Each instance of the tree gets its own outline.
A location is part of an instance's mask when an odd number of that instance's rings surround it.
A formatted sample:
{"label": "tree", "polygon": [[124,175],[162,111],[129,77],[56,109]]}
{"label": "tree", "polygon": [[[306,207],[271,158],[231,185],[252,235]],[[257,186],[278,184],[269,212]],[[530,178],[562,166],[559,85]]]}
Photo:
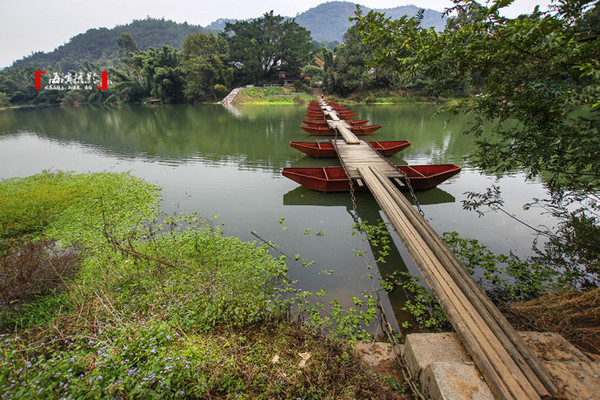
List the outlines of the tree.
{"label": "tree", "polygon": [[139,52],[138,47],[135,41],[130,33],[122,33],[117,41],[121,55],[124,57],[127,57],[133,53]]}
{"label": "tree", "polygon": [[280,71],[293,76],[299,76],[301,67],[307,64],[310,59],[310,54],[312,47],[310,33],[305,29],[301,27],[292,19],[285,20],[282,16],[274,15],[272,11],[256,19],[249,21],[238,21],[234,23],[227,23],[223,35],[229,43],[231,60],[235,62],[238,67],[237,75],[239,81],[256,83],[276,79]]}
{"label": "tree", "polygon": [[[568,271],[579,284],[599,281],[591,273],[600,273],[600,198],[597,194],[600,182],[600,63],[597,58],[600,53],[600,3],[596,0],[553,0],[553,11],[543,13],[538,10],[515,19],[504,18],[498,12],[513,1],[495,0],[488,9],[470,0],[456,0],[454,9],[458,14],[441,34],[422,29],[414,18],[395,22],[374,11],[364,17],[358,16],[365,42],[373,48],[375,63],[380,64],[391,57],[399,61],[399,67],[424,74],[440,88],[473,86],[479,93],[462,101],[450,111],[472,114],[474,119],[470,132],[478,138],[478,148],[473,159],[483,169],[500,173],[516,169],[525,169],[529,178],[540,176],[548,183],[552,197],[542,205],[563,221],[551,236],[543,254],[544,260]],[[474,204],[498,204],[497,196],[493,195],[480,197]],[[492,132],[483,136],[484,129]]]}
{"label": "tree", "polygon": [[152,48],[145,52],[140,52],[125,61],[128,67],[126,71],[111,69],[111,77],[115,83],[111,88],[112,95],[106,101],[142,102],[150,96],[158,98],[165,103],[176,103],[184,101],[183,92],[184,82],[179,51],[169,46],[164,46],[160,51]]}
{"label": "tree", "polygon": [[[456,35],[451,29],[439,34],[434,28],[425,29],[420,26],[424,10],[420,10],[415,17],[404,16],[399,19],[386,18],[383,13],[371,12],[363,17],[358,13],[354,19],[361,23],[360,31],[363,37],[363,41],[371,50],[370,66],[382,68],[392,68],[396,70],[402,87],[429,96],[437,97],[444,96],[460,97],[470,90],[471,83],[468,66],[461,64],[467,61],[459,57],[454,57],[449,50],[447,41]],[[472,7],[480,7],[476,2]]]}
{"label": "tree", "polygon": [[187,99],[193,101],[209,95],[216,99],[215,87],[218,85],[229,87],[232,81],[233,75],[233,69],[227,63],[229,47],[226,39],[211,34],[197,33],[188,36],[184,42],[182,56],[182,62],[183,72],[185,76],[185,86],[184,93]]}
{"label": "tree", "polygon": [[141,74],[146,80],[149,88],[151,96],[158,98],[165,103],[177,103],[183,101],[183,90],[184,84],[179,51],[169,46],[163,46],[161,50],[151,48],[146,52],[135,55],[132,59],[133,64],[140,68]]}
{"label": "tree", "polygon": [[324,76],[324,72],[323,69],[315,65],[307,65],[302,68],[302,74],[306,77],[310,77],[310,78],[312,82],[316,82],[322,80]]}
{"label": "tree", "polygon": [[150,96],[150,89],[147,80],[143,77],[139,68],[131,68],[127,71],[119,70],[112,68],[109,72],[112,81],[114,82],[110,89],[111,94],[106,101],[109,103],[115,102],[136,103],[141,103]]}
{"label": "tree", "polygon": [[370,52],[363,44],[361,34],[356,23],[348,29],[344,36],[344,43],[335,49],[335,60],[332,68],[325,82],[325,90],[329,92],[337,93],[344,96],[354,91],[365,88],[373,78],[367,65],[371,57]]}
{"label": "tree", "polygon": [[11,103],[8,97],[5,93],[1,92],[0,93],[0,107],[6,107],[11,105]]}
{"label": "tree", "polygon": [[12,104],[21,104],[34,102],[40,91],[34,89],[33,82],[35,71],[45,70],[37,66],[23,67],[13,67],[15,66],[0,70],[0,92],[4,92]]}

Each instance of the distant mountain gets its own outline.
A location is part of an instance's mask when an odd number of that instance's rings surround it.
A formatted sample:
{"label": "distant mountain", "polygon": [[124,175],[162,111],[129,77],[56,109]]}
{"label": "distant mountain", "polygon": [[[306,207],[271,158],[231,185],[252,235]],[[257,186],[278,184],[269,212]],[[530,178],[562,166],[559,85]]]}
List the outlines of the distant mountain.
{"label": "distant mountain", "polygon": [[206,25],[206,29],[213,31],[222,31],[225,29],[226,23],[233,23],[237,21],[234,19],[224,18],[220,18],[218,19],[207,26]]}
{"label": "distant mountain", "polygon": [[[131,24],[117,26],[111,29],[103,28],[94,28],[73,37],[65,44],[48,53],[38,52],[17,61],[12,65],[17,66],[37,65],[41,67],[54,66],[59,62],[63,71],[77,69],[86,62],[98,63],[102,66],[112,66],[120,57],[117,42],[122,33],[128,33],[132,35],[140,50],[145,51],[151,47],[158,48],[167,45],[181,49],[185,38],[190,34],[198,32],[217,32],[223,30],[227,22],[233,22],[237,20],[224,18],[218,19],[206,27],[184,23],[177,23],[169,20],[148,18],[143,20],[134,20]],[[344,34],[352,24],[347,18],[354,16],[355,3],[340,1],[326,2],[299,14],[295,18],[296,22],[312,33],[313,41],[342,42]],[[424,12],[423,26],[428,27],[433,26],[437,30],[444,30],[445,20],[440,12],[428,9]],[[377,10],[385,13],[389,17],[397,19],[403,15],[414,16],[420,8],[414,6],[401,6],[394,8]],[[365,13],[371,10],[366,7],[362,7]]]}
{"label": "distant mountain", "polygon": [[[313,40],[320,41],[335,41],[342,42],[344,34],[353,23],[348,19],[353,16],[356,9],[356,3],[340,1],[334,1],[321,4],[300,14],[295,17],[296,22],[311,32]],[[431,9],[426,9],[424,15],[422,26],[427,27],[433,27],[439,31],[443,30],[445,26],[445,20],[442,13]],[[398,19],[404,15],[415,16],[420,8],[412,5],[385,9],[375,9],[375,11],[384,12],[386,16],[394,19]],[[368,13],[371,9],[367,7],[361,6],[364,14]]]}
{"label": "distant mountain", "polygon": [[190,34],[198,32],[208,32],[207,28],[197,25],[192,25],[185,23],[177,23],[169,20],[148,18],[143,20],[134,20],[131,24],[117,26],[111,29],[104,28],[90,29],[84,33],[72,37],[69,42],[48,53],[38,52],[15,62],[13,66],[24,66],[37,64],[42,67],[59,63],[63,71],[77,68],[86,61],[99,63],[103,65],[112,65],[119,57],[119,48],[117,42],[122,33],[128,33],[132,35],[140,50],[146,50],[151,47],[158,48],[167,45],[181,49],[185,38]]}

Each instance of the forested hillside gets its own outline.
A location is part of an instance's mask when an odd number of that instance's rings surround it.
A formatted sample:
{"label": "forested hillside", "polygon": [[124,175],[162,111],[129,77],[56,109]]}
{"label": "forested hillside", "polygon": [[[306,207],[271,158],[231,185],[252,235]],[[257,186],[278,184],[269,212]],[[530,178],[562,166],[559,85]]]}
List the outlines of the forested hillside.
{"label": "forested hillside", "polygon": [[147,50],[151,47],[159,48],[165,45],[181,49],[185,39],[189,34],[200,32],[207,32],[208,30],[198,25],[191,25],[187,23],[177,23],[169,20],[148,18],[143,20],[134,20],[131,24],[117,26],[111,29],[104,28],[92,29],[73,37],[69,42],[48,53],[39,52],[15,62],[14,66],[27,66],[36,64],[43,67],[59,63],[63,71],[67,71],[71,69],[77,69],[80,64],[86,61],[95,63],[104,66],[111,66],[120,58],[118,40],[123,32],[131,34],[139,49],[143,51]]}
{"label": "forested hillside", "polygon": [[[38,52],[15,62],[14,65],[23,67],[37,65],[41,67],[54,66],[59,63],[63,71],[78,69],[85,61],[102,66],[113,66],[120,59],[118,41],[122,33],[131,34],[140,51],[145,51],[152,47],[159,49],[165,45],[181,49],[185,38],[190,34],[198,32],[208,33],[222,31],[227,23],[236,22],[232,19],[221,18],[205,27],[161,19],[147,18],[143,20],[135,20],[129,24],[117,26],[111,29],[105,28],[94,28],[75,36],[52,52]],[[295,19],[298,24],[310,32],[313,39],[318,42],[342,42],[344,34],[352,24],[349,19],[355,15],[356,3],[337,1],[322,4],[297,15]],[[434,10],[426,10],[421,25],[426,28],[432,26],[439,31],[443,30],[445,21],[441,13]],[[404,15],[415,16],[419,8],[415,6],[402,6],[394,8],[377,10],[394,19],[400,18]],[[363,7],[365,14],[372,9]]]}

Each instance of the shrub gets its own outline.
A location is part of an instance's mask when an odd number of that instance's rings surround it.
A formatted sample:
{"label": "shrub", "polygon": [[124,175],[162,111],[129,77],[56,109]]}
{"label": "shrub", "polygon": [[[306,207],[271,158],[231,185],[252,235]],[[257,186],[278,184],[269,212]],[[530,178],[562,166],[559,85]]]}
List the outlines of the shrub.
{"label": "shrub", "polygon": [[10,99],[8,97],[5,93],[1,92],[0,93],[0,107],[6,107],[11,105]]}
{"label": "shrub", "polygon": [[0,303],[0,309],[9,308],[16,311],[21,302],[29,300],[35,295],[44,294],[65,284],[68,279],[73,276],[78,265],[79,257],[77,251],[58,251],[53,242],[48,240],[30,241],[19,240],[0,251]]}
{"label": "shrub", "polygon": [[228,95],[229,91],[224,85],[220,84],[215,84],[213,89],[216,97],[221,99]]}
{"label": "shrub", "polygon": [[68,91],[64,96],[61,101],[61,106],[65,107],[77,107],[86,102],[86,98],[82,95],[80,91]]}

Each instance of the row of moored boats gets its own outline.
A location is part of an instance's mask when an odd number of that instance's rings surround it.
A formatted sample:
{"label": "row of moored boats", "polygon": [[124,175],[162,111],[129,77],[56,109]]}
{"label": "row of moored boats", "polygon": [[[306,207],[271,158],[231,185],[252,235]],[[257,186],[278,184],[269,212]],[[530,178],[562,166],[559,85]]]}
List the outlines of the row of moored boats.
{"label": "row of moored boats", "polygon": [[[306,187],[324,192],[347,191],[351,189],[351,182],[342,167],[295,168],[289,167],[282,170],[283,175]],[[460,172],[460,167],[453,164],[440,164],[438,165],[402,165],[396,166],[405,176],[399,180],[406,184],[406,180],[410,180],[410,185],[416,190],[426,190],[434,187]],[[338,133],[328,125],[328,117],[317,102],[310,102],[306,115],[309,119],[303,121],[302,129],[311,135],[324,136],[334,136]],[[347,123],[355,135],[368,135],[380,129],[381,125],[366,126],[369,120],[351,120],[358,114],[334,102],[330,102],[327,104],[335,110],[339,118]],[[307,142],[293,141],[289,144],[294,148],[312,157],[321,158],[338,156],[332,142]],[[368,144],[383,156],[388,157],[410,146],[410,141],[372,141]],[[354,189],[360,189],[355,184]]]}

